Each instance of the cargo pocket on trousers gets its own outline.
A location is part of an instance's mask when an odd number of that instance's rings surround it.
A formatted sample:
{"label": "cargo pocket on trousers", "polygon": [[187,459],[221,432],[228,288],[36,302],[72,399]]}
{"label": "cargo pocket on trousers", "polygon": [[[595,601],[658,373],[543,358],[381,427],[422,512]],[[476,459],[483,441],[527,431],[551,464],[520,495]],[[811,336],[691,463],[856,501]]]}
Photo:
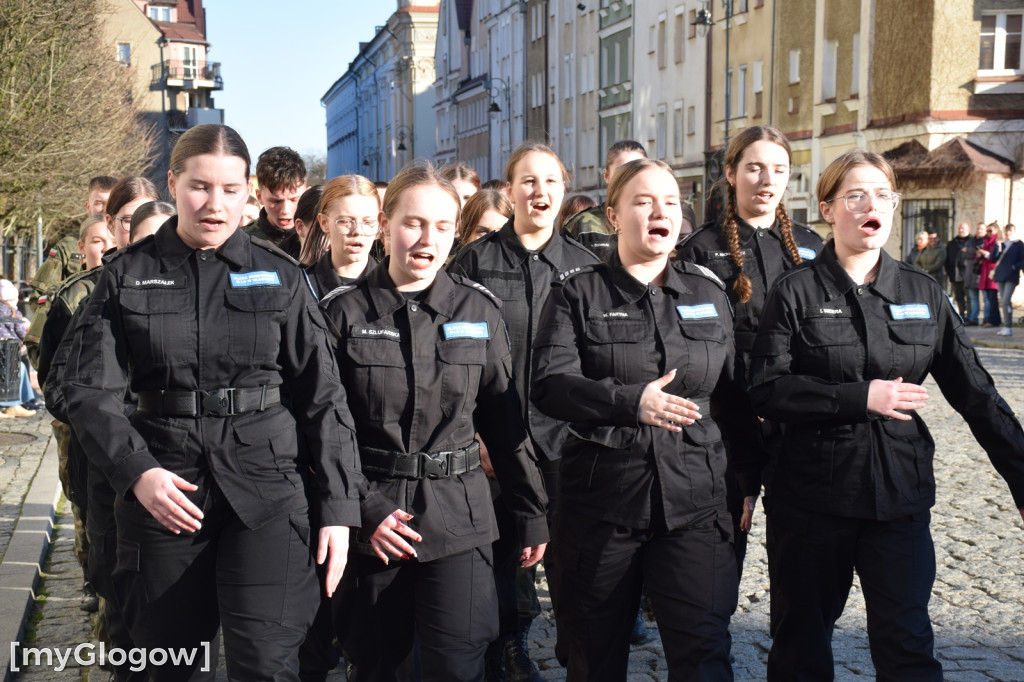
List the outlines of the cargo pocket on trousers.
{"label": "cargo pocket on trousers", "polygon": [[288,561],[283,589],[283,596],[280,620],[281,625],[305,631],[310,627],[320,602],[320,591],[310,548],[310,541],[312,532],[307,511],[291,513],[288,518]]}

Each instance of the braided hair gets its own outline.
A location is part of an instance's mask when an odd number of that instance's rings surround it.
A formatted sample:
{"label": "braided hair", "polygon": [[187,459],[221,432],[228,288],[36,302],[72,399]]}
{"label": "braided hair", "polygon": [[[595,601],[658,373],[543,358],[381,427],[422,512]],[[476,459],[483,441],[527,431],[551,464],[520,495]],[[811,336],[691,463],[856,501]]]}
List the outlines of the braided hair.
{"label": "braided hair", "polygon": [[[715,184],[721,186],[723,182],[726,186],[726,201],[723,231],[732,261],[740,271],[732,285],[740,303],[749,301],[752,293],[752,284],[750,278],[744,271],[744,258],[740,249],[737,216],[736,189],[723,175]],[[792,164],[792,153],[788,142],[783,134],[775,127],[758,125],[746,128],[731,141],[725,156],[725,167],[735,172],[747,147],[756,142],[763,140],[771,142],[785,149]],[[793,235],[792,224],[785,207],[784,203],[781,199],[776,210],[776,219],[779,223],[782,240],[794,266],[803,262]]]}

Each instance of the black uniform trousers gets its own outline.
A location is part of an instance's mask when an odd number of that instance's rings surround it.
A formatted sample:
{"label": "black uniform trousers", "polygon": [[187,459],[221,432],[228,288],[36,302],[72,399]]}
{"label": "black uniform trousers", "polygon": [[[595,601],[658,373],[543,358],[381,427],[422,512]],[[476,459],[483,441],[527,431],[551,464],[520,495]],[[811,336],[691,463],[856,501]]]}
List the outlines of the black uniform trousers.
{"label": "black uniform trousers", "polygon": [[347,662],[353,665],[348,682],[472,682],[483,680],[485,648],[497,636],[498,618],[491,548],[490,544],[425,562],[392,559],[387,566],[377,557],[351,552],[341,587],[341,597],[336,614],[345,617],[345,626],[337,628]]}
{"label": "black uniform trousers", "polygon": [[[175,535],[159,524],[140,503],[118,498],[115,507],[118,531],[117,563],[114,578],[128,628],[136,647],[199,648],[201,642],[210,642],[210,671],[202,671],[201,655],[189,666],[166,665],[148,670],[153,680],[214,680],[217,660],[216,640],[218,625],[222,628],[228,675],[231,680],[298,680],[298,651],[317,609],[319,597],[310,549],[308,512],[303,508],[274,517],[255,530],[245,527],[215,484],[209,483],[196,493],[186,493],[204,512],[203,527],[196,535]],[[287,547],[287,551],[267,552],[269,548]]]}
{"label": "black uniform trousers", "polygon": [[869,645],[878,680],[896,682],[941,682],[943,670],[933,654],[933,635],[927,608],[936,572],[933,544],[929,529],[930,514],[927,510],[897,519],[885,521],[840,517],[796,508],[776,498],[772,500],[770,519],[775,542],[771,594],[775,631],[767,669],[769,681],[833,680],[834,670],[831,641],[835,623],[842,614],[856,569],[863,590],[866,606]]}
{"label": "black uniform trousers", "polygon": [[565,509],[557,515],[553,544],[558,556],[561,581],[558,619],[569,646],[568,681],[619,682],[627,677],[630,636],[643,589],[650,597],[668,663],[670,681],[697,680],[733,680],[729,656],[731,645],[729,622],[737,604],[738,583],[735,560],[729,537],[730,519],[723,508],[688,526],[670,531],[663,529],[631,529]]}

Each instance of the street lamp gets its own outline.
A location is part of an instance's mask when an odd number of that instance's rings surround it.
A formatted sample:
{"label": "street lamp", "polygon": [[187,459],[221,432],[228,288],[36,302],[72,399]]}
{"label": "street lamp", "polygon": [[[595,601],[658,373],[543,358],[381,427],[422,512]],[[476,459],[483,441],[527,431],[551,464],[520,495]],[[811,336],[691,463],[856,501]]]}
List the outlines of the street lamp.
{"label": "street lamp", "polygon": [[[732,96],[731,89],[730,64],[730,42],[731,22],[733,15],[733,0],[722,0],[722,4],[725,14],[725,80],[724,103],[724,134],[723,149],[728,148],[730,133],[731,103]],[[701,7],[697,11],[695,19],[692,23],[697,29],[700,36],[704,37],[715,23],[712,18],[711,0],[701,0]]]}
{"label": "street lamp", "polygon": [[405,143],[405,140],[408,135],[411,143],[413,141],[412,132],[408,126],[402,125],[397,127],[397,142],[396,151],[403,152],[409,150]]}
{"label": "street lamp", "polygon": [[[494,91],[504,91],[505,108],[508,122],[508,144],[510,152],[512,147],[512,115],[510,86],[504,79],[491,77],[488,81],[487,87],[490,97],[495,97]],[[488,113],[496,113],[500,114],[502,110],[497,101],[496,102],[493,98],[488,108]]]}

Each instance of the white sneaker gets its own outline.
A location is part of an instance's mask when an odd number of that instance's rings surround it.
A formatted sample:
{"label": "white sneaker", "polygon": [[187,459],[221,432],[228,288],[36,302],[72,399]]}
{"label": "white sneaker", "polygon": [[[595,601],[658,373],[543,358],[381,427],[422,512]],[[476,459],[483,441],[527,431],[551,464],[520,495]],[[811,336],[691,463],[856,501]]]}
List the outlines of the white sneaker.
{"label": "white sneaker", "polygon": [[999,329],[996,333],[997,335],[1004,336],[1010,336],[1012,335],[1012,331],[1010,328],[1004,327]]}

